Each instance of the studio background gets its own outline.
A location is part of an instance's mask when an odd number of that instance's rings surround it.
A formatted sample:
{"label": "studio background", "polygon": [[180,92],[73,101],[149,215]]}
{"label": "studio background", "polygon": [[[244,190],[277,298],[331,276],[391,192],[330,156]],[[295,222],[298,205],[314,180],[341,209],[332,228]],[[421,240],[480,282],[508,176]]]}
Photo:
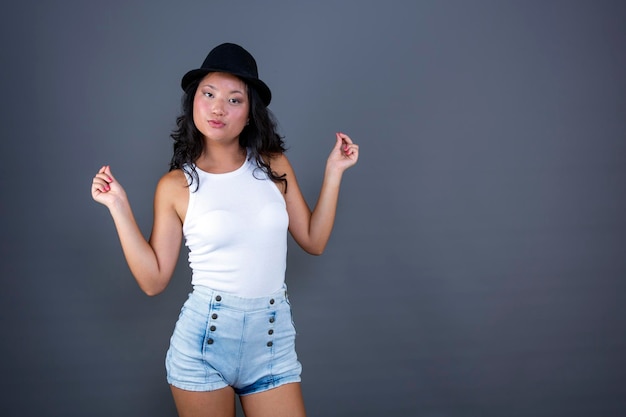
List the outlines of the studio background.
{"label": "studio background", "polygon": [[223,42],[240,43],[257,58],[261,77],[273,90],[271,109],[277,116],[303,191],[311,206],[316,201],[325,162],[337,131],[348,132],[361,147],[360,163],[345,174],[334,233],[323,257],[306,256],[290,239],[287,278],[298,333],[297,346],[303,367],[303,389],[309,416],[541,417],[626,415],[626,194],[626,3],[619,1],[237,1],[52,1],[7,3],[0,18],[2,50],[1,185],[0,406],[1,416],[173,416],[175,411],[165,378],[164,357],[179,309],[191,288],[184,247],[179,268],[166,292],[152,299],[142,294],[128,271],[108,210],[90,199],[91,178],[106,163],[127,191],[143,232],[149,236],[155,183],[167,170],[173,144],[169,136],[180,108],[180,78],[187,70],[198,67],[211,47]]}

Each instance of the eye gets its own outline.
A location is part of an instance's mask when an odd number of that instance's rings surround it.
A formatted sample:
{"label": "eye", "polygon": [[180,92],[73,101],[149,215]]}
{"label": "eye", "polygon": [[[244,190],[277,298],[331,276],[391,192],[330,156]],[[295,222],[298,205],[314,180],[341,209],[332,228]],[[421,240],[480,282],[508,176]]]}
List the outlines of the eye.
{"label": "eye", "polygon": [[211,92],[203,92],[202,94],[205,96],[210,98],[214,96],[213,95]]}
{"label": "eye", "polygon": [[241,99],[237,98],[231,98],[229,101],[230,103],[235,104],[239,104],[243,101]]}

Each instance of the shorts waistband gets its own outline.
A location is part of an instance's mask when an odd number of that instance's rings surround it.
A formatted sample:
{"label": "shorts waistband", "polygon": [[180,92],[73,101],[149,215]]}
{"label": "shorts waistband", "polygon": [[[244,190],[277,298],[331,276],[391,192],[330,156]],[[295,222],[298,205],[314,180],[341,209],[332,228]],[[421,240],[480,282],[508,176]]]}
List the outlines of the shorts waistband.
{"label": "shorts waistband", "polygon": [[266,296],[249,298],[240,296],[226,292],[216,290],[203,286],[195,286],[190,296],[200,301],[206,302],[213,305],[218,305],[238,310],[245,311],[262,310],[270,307],[288,299],[287,294],[286,285],[283,285],[283,288],[273,293]]}

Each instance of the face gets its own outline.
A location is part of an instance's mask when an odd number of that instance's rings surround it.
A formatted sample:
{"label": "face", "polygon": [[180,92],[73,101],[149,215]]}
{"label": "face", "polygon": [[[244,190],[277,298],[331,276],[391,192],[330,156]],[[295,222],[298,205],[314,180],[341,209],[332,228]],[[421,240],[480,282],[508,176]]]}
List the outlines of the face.
{"label": "face", "polygon": [[246,84],[239,78],[230,74],[217,72],[213,72],[204,77],[200,82],[194,97],[193,108],[193,120],[198,130],[204,135],[207,140],[222,141],[222,142],[236,140],[248,121],[249,113],[249,103]]}

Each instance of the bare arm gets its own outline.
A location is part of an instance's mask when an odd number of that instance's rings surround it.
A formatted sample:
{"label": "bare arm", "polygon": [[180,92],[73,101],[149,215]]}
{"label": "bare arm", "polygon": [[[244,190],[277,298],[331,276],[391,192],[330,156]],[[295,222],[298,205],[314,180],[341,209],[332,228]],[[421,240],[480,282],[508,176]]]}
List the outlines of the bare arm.
{"label": "bare arm", "polygon": [[115,224],[124,254],[129,267],[139,286],[148,295],[156,295],[163,291],[169,283],[177,261],[182,241],[182,221],[180,215],[180,208],[174,202],[182,200],[186,206],[185,198],[188,196],[182,172],[174,171],[167,174],[160,180],[155,194],[154,207],[154,222],[151,236],[148,242],[139,229],[124,189],[114,178],[109,167],[105,166],[95,175],[92,186],[92,196],[94,200],[103,204],[109,209]]}
{"label": "bare arm", "polygon": [[345,134],[337,133],[336,142],[327,161],[324,178],[318,200],[313,211],[311,211],[302,195],[297,182],[294,171],[286,157],[282,156],[273,163],[273,168],[279,173],[283,172],[287,174],[288,185],[285,197],[289,218],[289,229],[296,242],[307,252],[314,255],[322,254],[330,237],[335,218],[339,192],[342,177],[345,170],[354,165],[358,159],[358,146]]}

